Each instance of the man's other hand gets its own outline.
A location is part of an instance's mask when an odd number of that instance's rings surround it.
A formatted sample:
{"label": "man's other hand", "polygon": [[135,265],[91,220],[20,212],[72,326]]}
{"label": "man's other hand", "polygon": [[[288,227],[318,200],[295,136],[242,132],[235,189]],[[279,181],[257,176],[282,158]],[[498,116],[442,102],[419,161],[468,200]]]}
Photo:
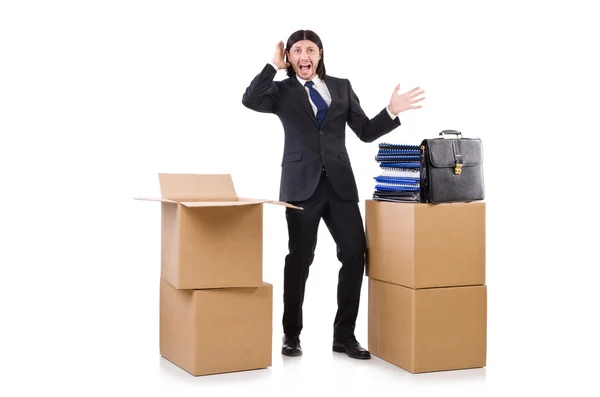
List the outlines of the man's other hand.
{"label": "man's other hand", "polygon": [[419,102],[425,99],[425,97],[418,97],[425,92],[419,88],[421,87],[412,88],[411,90],[400,95],[398,93],[400,89],[400,84],[398,84],[394,90],[393,94],[392,94],[388,108],[395,115],[401,112],[411,109],[417,109],[422,107],[422,105],[414,105]]}

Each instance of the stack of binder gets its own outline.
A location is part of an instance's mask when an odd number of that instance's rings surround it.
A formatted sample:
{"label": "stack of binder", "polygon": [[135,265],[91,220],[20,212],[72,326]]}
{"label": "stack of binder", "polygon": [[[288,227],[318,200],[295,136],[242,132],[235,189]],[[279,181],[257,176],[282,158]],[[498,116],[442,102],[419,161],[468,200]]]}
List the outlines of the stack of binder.
{"label": "stack of binder", "polygon": [[374,177],[376,183],[373,195],[373,199],[377,201],[402,202],[420,202],[420,150],[418,145],[383,142],[379,144],[379,149],[375,159],[379,163],[380,171],[379,175]]}

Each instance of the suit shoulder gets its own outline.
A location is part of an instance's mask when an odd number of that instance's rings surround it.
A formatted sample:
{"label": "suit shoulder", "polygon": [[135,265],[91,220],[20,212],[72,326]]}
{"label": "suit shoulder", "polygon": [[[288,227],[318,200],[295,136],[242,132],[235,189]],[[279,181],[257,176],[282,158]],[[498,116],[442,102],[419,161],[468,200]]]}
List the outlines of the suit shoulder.
{"label": "suit shoulder", "polygon": [[350,81],[346,78],[337,77],[329,75],[326,75],[325,78],[326,80],[333,81],[339,83],[346,83]]}
{"label": "suit shoulder", "polygon": [[293,82],[293,80],[289,77],[285,77],[285,78],[279,81],[279,85],[280,84],[283,86],[290,86]]}

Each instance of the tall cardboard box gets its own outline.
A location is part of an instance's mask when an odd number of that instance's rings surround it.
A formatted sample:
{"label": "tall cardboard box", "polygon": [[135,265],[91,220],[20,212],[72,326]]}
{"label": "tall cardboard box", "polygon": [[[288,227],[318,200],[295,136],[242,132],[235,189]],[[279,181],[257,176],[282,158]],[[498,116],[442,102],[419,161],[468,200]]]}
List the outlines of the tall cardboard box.
{"label": "tall cardboard box", "polygon": [[368,347],[372,354],[413,373],[474,368],[486,366],[487,314],[487,287],[485,283],[485,202],[435,204],[382,202],[367,200],[365,218],[368,248],[367,257],[367,274],[369,278]]}
{"label": "tall cardboard box", "polygon": [[485,202],[435,204],[382,202],[367,199],[365,211],[366,234],[368,248],[366,274],[369,278],[385,281],[412,288],[421,288],[475,285],[485,285],[485,257],[486,253],[485,236]]}
{"label": "tall cardboard box", "polygon": [[484,367],[486,363],[487,303],[487,289],[486,285],[457,287],[414,289],[369,278],[369,294],[368,347],[372,354],[413,373],[476,368]]}
{"label": "tall cardboard box", "polygon": [[302,208],[278,201],[238,197],[230,174],[179,174],[158,173],[161,197],[135,197],[135,199],[161,202],[161,276],[177,289],[194,289],[236,287],[259,287],[263,285],[262,272],[263,248],[263,203],[274,204],[302,210]]}
{"label": "tall cardboard box", "polygon": [[266,368],[272,366],[272,306],[273,292],[272,285],[265,282],[259,287],[248,287],[217,289],[185,290],[176,289],[161,276],[160,284],[160,354],[166,359],[195,376]]}

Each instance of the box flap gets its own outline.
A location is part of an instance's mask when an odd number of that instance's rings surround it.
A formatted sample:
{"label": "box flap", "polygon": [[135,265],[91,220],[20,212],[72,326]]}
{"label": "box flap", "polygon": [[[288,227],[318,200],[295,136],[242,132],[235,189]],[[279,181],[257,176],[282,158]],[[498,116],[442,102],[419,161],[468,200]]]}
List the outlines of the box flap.
{"label": "box flap", "polygon": [[237,199],[240,201],[258,203],[266,203],[270,204],[279,205],[291,208],[303,210],[303,208],[288,203],[275,200],[263,199],[258,199],[241,197]]}
{"label": "box flap", "polygon": [[187,207],[211,207],[232,206],[255,205],[260,203],[253,202],[231,201],[183,201],[179,203]]}
{"label": "box flap", "polygon": [[177,202],[166,198],[148,197],[134,197],[135,200],[152,201],[157,201],[164,202],[175,203]]}
{"label": "box flap", "polygon": [[237,201],[236,194],[232,178],[230,174],[190,174],[158,173],[161,192],[163,198],[175,199],[177,201],[186,201],[218,198],[223,201]]}
{"label": "box flap", "polygon": [[256,205],[265,203],[285,206],[286,207],[298,209],[303,210],[303,208],[292,205],[291,204],[278,201],[262,199],[240,198],[236,201],[183,201],[179,203],[187,207],[208,207],[231,206]]}

